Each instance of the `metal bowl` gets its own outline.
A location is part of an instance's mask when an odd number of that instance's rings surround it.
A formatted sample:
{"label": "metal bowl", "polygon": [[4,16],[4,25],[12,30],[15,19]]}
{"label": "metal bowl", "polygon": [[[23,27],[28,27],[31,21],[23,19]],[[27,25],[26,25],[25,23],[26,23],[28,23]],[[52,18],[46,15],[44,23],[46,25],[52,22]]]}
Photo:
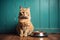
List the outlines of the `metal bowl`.
{"label": "metal bowl", "polygon": [[47,37],[48,36],[46,32],[42,32],[37,31],[33,32],[31,36],[36,37]]}

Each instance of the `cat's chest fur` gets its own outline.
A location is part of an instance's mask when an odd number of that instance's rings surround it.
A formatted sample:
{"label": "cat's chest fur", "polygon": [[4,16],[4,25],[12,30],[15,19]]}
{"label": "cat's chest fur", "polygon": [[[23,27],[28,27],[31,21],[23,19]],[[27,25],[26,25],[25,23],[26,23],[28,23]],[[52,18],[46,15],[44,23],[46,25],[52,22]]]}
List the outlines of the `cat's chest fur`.
{"label": "cat's chest fur", "polygon": [[30,24],[30,22],[20,22],[21,29],[23,30],[27,30],[29,28]]}

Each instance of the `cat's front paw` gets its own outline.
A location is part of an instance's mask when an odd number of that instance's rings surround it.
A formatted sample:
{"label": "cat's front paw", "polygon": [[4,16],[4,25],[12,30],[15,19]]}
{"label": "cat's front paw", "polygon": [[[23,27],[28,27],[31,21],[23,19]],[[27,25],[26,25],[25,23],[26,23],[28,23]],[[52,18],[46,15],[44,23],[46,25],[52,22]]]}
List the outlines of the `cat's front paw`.
{"label": "cat's front paw", "polygon": [[22,33],[21,35],[20,33],[20,37],[23,37]]}
{"label": "cat's front paw", "polygon": [[29,35],[25,34],[24,33],[24,37],[27,37]]}

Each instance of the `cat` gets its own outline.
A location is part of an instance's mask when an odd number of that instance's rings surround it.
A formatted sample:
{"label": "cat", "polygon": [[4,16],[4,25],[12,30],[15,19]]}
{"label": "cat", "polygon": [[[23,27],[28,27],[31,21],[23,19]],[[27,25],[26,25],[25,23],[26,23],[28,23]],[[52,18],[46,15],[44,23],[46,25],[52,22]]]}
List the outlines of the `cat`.
{"label": "cat", "polygon": [[32,31],[33,33],[34,27],[33,25],[32,25],[30,12],[30,8],[26,8],[20,7],[20,9],[18,19],[18,24],[17,28],[18,34],[21,36],[19,37],[31,35]]}

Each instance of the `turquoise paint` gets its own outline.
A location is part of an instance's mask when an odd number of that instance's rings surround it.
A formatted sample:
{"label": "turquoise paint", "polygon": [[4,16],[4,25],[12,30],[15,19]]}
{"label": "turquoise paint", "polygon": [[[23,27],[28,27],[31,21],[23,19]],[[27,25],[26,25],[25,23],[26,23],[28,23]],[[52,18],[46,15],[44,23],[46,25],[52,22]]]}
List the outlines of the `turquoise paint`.
{"label": "turquoise paint", "polygon": [[50,27],[53,28],[51,27],[56,28],[57,28],[58,24],[58,4],[57,6],[58,2],[57,0],[53,1],[55,0],[50,0]]}
{"label": "turquoise paint", "polygon": [[60,32],[59,30],[60,30],[60,29],[51,29],[52,28],[60,28],[60,5],[57,4],[60,4],[60,0],[0,0],[0,33],[7,33],[16,32],[16,27],[18,22],[18,18],[19,10],[20,5],[24,7],[30,7],[31,11],[31,20],[35,28],[35,30],[36,30],[47,32],[49,33],[54,32],[52,33]]}
{"label": "turquoise paint", "polygon": [[59,24],[58,22],[59,26],[60,29],[60,0],[59,1],[59,15],[58,13],[59,17],[59,22],[58,20]]}
{"label": "turquoise paint", "polygon": [[48,23],[49,25],[48,20],[49,22],[48,17],[49,17],[48,14],[48,0],[40,0],[40,14],[39,18],[40,16],[39,20],[42,20],[40,21],[41,23],[40,22],[41,26],[40,28],[48,28]]}
{"label": "turquoise paint", "polygon": [[[0,33],[7,33],[14,32],[15,28],[17,24],[17,17],[19,12],[19,8],[14,4],[17,4],[13,2],[15,1],[9,0],[0,0]],[[17,11],[17,9],[18,9],[18,10]]]}

